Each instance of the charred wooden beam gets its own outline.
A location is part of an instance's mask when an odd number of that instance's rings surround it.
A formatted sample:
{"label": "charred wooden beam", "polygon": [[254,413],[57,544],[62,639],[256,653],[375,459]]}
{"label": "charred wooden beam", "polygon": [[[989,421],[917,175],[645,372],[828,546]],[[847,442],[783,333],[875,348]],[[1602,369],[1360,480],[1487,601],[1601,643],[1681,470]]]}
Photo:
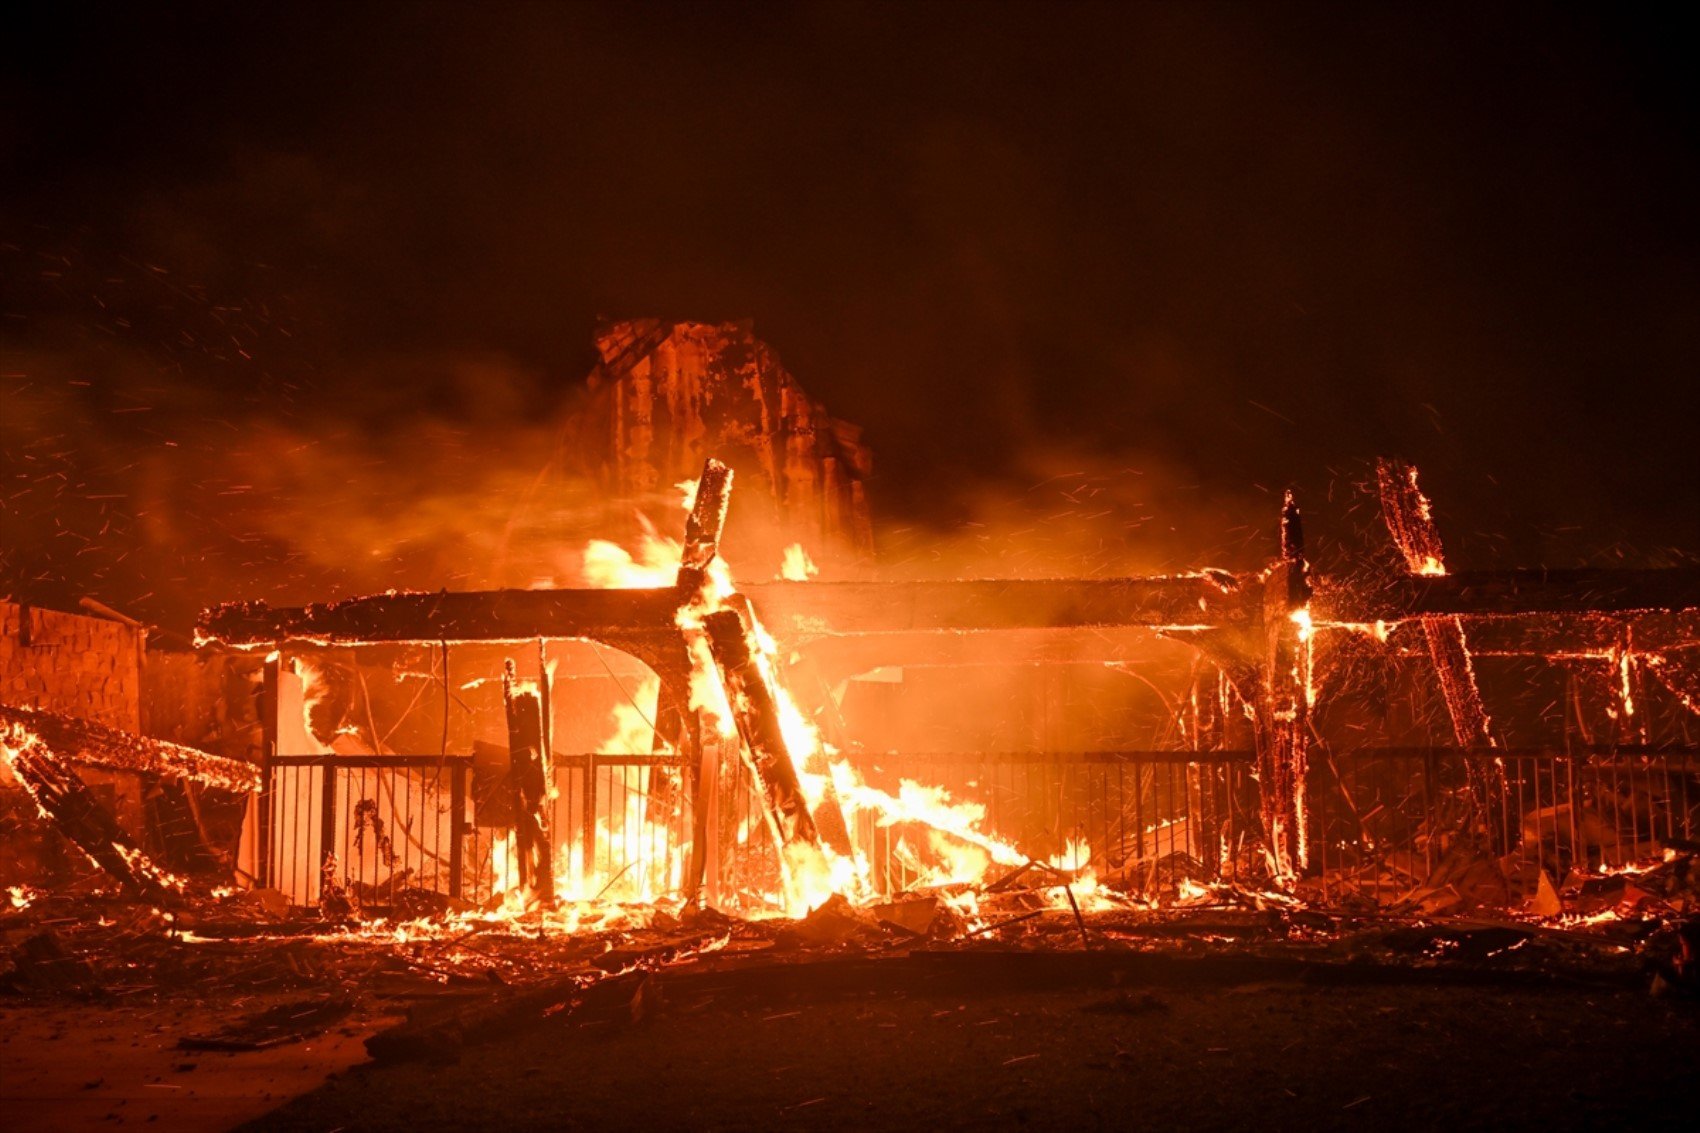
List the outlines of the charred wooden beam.
{"label": "charred wooden beam", "polygon": [[11,725],[39,736],[60,758],[74,764],[193,783],[237,794],[258,792],[261,782],[260,769],[251,764],[203,752],[186,746],[141,736],[127,731],[49,711],[0,705],[0,726]]}
{"label": "charred wooden beam", "polygon": [[[1455,616],[1424,616],[1419,620],[1458,746],[1465,748],[1476,746],[1496,747],[1500,745],[1477,684],[1463,618]],[[1430,502],[1420,489],[1417,468],[1403,462],[1383,459],[1377,465],[1379,493],[1385,523],[1412,576],[1435,577],[1446,574],[1443,545],[1432,515]],[[1482,819],[1497,812],[1505,791],[1504,775],[1496,763],[1469,766],[1469,787],[1477,816],[1476,825],[1492,839],[1494,823]]]}
{"label": "charred wooden beam", "polygon": [[[1635,612],[1619,615],[1585,614],[1560,614],[1473,618],[1468,625],[1471,656],[1516,656],[1541,657],[1557,660],[1615,660],[1629,642],[1638,654],[1657,654],[1700,646],[1700,610]],[[1387,645],[1401,653],[1426,653],[1428,648],[1420,618],[1386,626]]]}
{"label": "charred wooden beam", "polygon": [[294,608],[271,607],[261,602],[224,604],[203,612],[196,631],[199,643],[253,648],[293,638],[345,645],[385,642],[455,643],[473,641],[527,641],[539,638],[580,638],[616,644],[635,635],[672,634],[681,596],[674,588],[627,589],[519,590],[380,594]]}
{"label": "charred wooden beam", "polygon": [[1351,588],[1328,581],[1318,587],[1317,619],[1344,622],[1397,621],[1421,615],[1458,615],[1472,618],[1532,614],[1625,614],[1646,611],[1676,611],[1700,609],[1700,568],[1631,570],[1582,568],[1464,571],[1437,576],[1405,576],[1375,588]]}
{"label": "charred wooden beam", "polygon": [[[769,583],[746,588],[770,628],[782,633],[879,632],[913,630],[1055,628],[1120,625],[1166,626],[1208,624],[1248,617],[1232,575],[1214,572],[1158,578],[934,581],[855,583]],[[695,594],[680,588],[605,590],[522,590],[381,594],[295,608],[271,607],[262,602],[224,604],[203,612],[196,634],[202,643],[251,648],[296,638],[344,645],[385,642],[525,641],[537,638],[581,638],[615,643],[628,636],[672,632],[676,611]]]}
{"label": "charred wooden beam", "polygon": [[157,904],[168,904],[180,897],[180,883],[153,863],[63,758],[38,734],[16,720],[0,721],[0,755],[37,805],[38,811],[100,868],[119,882],[130,895]]}
{"label": "charred wooden beam", "polygon": [[719,545],[728,511],[733,473],[728,466],[710,457],[705,461],[686,522],[684,542],[681,553],[681,563],[677,577],[677,588],[682,591],[698,591],[704,583],[710,566],[719,553]]}
{"label": "charred wooden beam", "polygon": [[781,850],[796,844],[819,847],[819,832],[805,798],[783,730],[775,692],[750,649],[748,639],[749,626],[738,610],[719,610],[704,618],[707,637],[742,739],[747,757],[762,789],[771,831]]}
{"label": "charred wooden beam", "polygon": [[519,867],[517,879],[545,905],[552,904],[555,896],[552,846],[548,831],[548,793],[549,777],[543,692],[538,684],[516,679],[513,661],[508,661],[504,678],[504,697],[509,737],[510,775],[514,793],[515,848]]}
{"label": "charred wooden beam", "polygon": [[785,638],[832,633],[877,633],[948,630],[1004,630],[1123,626],[1171,627],[1220,624],[1255,620],[1255,596],[1242,590],[1239,579],[1222,571],[1150,578],[768,583],[744,588],[770,630]]}
{"label": "charred wooden beam", "polygon": [[[770,583],[746,587],[769,628],[785,638],[835,633],[1143,626],[1167,630],[1256,623],[1256,588],[1223,571],[1152,578]],[[204,612],[197,633],[201,643],[250,648],[298,638],[329,643],[512,641],[577,638],[604,642],[648,660],[657,643],[674,635],[674,614],[691,597],[676,588],[604,590],[526,590],[385,594],[296,608],[274,608],[262,603],[225,604]],[[1438,577],[1412,576],[1367,589],[1320,578],[1315,612],[1319,620],[1346,622],[1396,621],[1423,615],[1482,617],[1552,613],[1607,614],[1700,609],[1700,569],[1663,570],[1541,569],[1461,572]]]}
{"label": "charred wooden beam", "polygon": [[845,679],[886,666],[955,668],[979,666],[1086,664],[1150,659],[1155,631],[1145,627],[1074,627],[1063,629],[924,631],[834,635],[814,638],[795,644],[795,652],[816,670],[828,687]]}
{"label": "charred wooden beam", "polygon": [[1188,749],[998,750],[927,750],[868,753],[861,760],[874,768],[895,772],[913,767],[978,765],[1003,767],[1026,764],[1039,764],[1053,766],[1079,764],[1118,764],[1122,765],[1207,763],[1216,764],[1250,764],[1256,756],[1252,749]]}
{"label": "charred wooden beam", "polygon": [[1259,789],[1260,810],[1270,871],[1277,884],[1290,886],[1308,865],[1306,802],[1311,676],[1309,604],[1311,594],[1300,513],[1290,491],[1284,497],[1280,533],[1281,558],[1265,577],[1263,619],[1265,647],[1256,696],[1252,699],[1256,753],[1255,773]]}
{"label": "charred wooden beam", "polygon": [[[719,748],[704,741],[711,729],[706,728],[700,712],[690,707],[689,682],[664,680],[656,709],[657,715],[653,751],[671,748],[687,756],[683,772],[669,767],[652,772],[647,809],[670,826],[677,816],[680,791],[688,781],[692,799],[692,836],[684,887],[688,901],[701,897],[718,836]],[[685,537],[675,584],[681,607],[702,605],[712,565],[717,556],[729,508],[733,473],[728,466],[710,457],[704,462],[685,527]]]}

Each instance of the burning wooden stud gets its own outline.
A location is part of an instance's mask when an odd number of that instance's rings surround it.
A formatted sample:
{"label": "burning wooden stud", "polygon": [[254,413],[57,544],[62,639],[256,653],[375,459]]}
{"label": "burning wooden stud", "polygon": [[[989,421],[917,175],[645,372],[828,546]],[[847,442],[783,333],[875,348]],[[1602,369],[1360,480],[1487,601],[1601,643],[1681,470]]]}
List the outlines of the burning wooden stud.
{"label": "burning wooden stud", "polygon": [[676,577],[676,588],[683,594],[694,596],[700,593],[706,584],[709,567],[718,555],[720,541],[728,512],[733,474],[729,466],[710,457],[705,461],[685,527],[685,539],[681,554],[680,567]]}
{"label": "burning wooden stud", "polygon": [[[548,818],[550,795],[550,750],[547,742],[546,703],[547,671],[542,674],[539,682],[517,680],[513,660],[505,662],[504,697],[509,738],[510,770],[514,794],[514,830],[519,884],[531,891],[544,906],[553,905],[555,894],[552,849]],[[587,845],[587,869],[592,848]]]}
{"label": "burning wooden stud", "polygon": [[749,646],[750,623],[737,609],[724,609],[709,614],[704,620],[707,637],[740,733],[746,757],[762,788],[766,814],[777,844],[782,848],[800,844],[819,848],[821,836],[803,793],[781,723],[777,694]]}
{"label": "burning wooden stud", "polygon": [[[716,746],[706,742],[708,734],[699,713],[689,707],[688,681],[683,687],[664,680],[658,697],[652,755],[672,750],[685,755],[684,772],[670,767],[655,767],[650,776],[650,795],[645,807],[670,825],[676,816],[678,793],[686,778],[691,782],[693,803],[691,852],[686,871],[686,888],[692,900],[700,896],[716,849],[720,752]],[[733,473],[729,466],[711,457],[704,462],[685,527],[685,539],[674,584],[680,609],[703,604],[711,566],[717,556],[729,507]]]}
{"label": "burning wooden stud", "polygon": [[1290,490],[1284,498],[1281,520],[1281,557],[1266,576],[1264,594],[1265,651],[1256,714],[1256,763],[1262,821],[1271,872],[1277,883],[1289,888],[1308,865],[1305,796],[1308,761],[1310,689],[1310,588],[1300,512]]}

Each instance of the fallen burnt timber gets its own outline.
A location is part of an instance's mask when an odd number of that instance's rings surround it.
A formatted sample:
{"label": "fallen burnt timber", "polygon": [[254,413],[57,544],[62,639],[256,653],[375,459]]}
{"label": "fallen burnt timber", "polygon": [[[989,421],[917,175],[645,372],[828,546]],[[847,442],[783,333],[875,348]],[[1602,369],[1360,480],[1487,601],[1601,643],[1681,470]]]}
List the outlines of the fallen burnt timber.
{"label": "fallen burnt timber", "polygon": [[260,788],[260,770],[251,764],[205,752],[182,745],[147,737],[91,721],[43,710],[0,705],[0,727],[17,734],[31,732],[67,761],[85,766],[171,778],[231,792],[254,792]]}
{"label": "fallen burnt timber", "polygon": [[159,905],[171,904],[177,896],[177,882],[152,862],[77,774],[38,737],[4,739],[5,760],[44,816],[94,864],[118,882],[131,896]]}
{"label": "fallen burnt timber", "polygon": [[[0,705],[0,754],[42,815],[92,862],[134,896],[158,904],[174,903],[181,895],[182,882],[160,867],[75,771],[77,767],[133,773],[152,780],[172,780],[189,794],[191,815],[199,828],[199,813],[193,805],[193,791],[196,787],[234,797],[257,792],[263,780],[259,767],[58,713]],[[208,849],[206,831],[200,829],[200,846]]]}

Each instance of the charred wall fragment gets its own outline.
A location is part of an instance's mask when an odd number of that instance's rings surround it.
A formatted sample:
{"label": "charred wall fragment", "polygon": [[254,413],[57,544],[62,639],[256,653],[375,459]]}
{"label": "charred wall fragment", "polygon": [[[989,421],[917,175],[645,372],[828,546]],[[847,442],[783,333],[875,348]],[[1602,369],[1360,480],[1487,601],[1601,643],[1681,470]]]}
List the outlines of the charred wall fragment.
{"label": "charred wall fragment", "polygon": [[599,362],[590,377],[591,403],[573,422],[574,437],[606,491],[620,498],[649,498],[697,475],[705,459],[717,456],[735,469],[742,485],[739,536],[744,544],[770,526],[777,546],[800,541],[813,553],[848,561],[871,554],[873,541],[866,487],[873,459],[856,426],[834,417],[809,397],[769,345],[756,337],[751,321],[714,324],[651,318],[605,323],[595,336]]}

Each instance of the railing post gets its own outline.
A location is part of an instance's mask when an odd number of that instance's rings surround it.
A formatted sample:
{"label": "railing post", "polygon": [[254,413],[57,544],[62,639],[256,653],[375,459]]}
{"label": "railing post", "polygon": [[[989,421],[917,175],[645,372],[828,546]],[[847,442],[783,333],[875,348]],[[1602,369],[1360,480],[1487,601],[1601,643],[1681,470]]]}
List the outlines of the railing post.
{"label": "railing post", "polygon": [[273,835],[273,761],[277,754],[280,656],[275,652],[264,661],[258,708],[262,733],[261,756],[261,788],[256,809],[256,881],[262,889],[273,885],[271,856]]}
{"label": "railing post", "polygon": [[[336,786],[337,770],[335,754],[326,753],[323,762],[323,776],[321,786],[321,801],[320,848],[319,863],[321,868],[333,853],[336,839]],[[348,866],[344,862],[345,877]]]}
{"label": "railing post", "polygon": [[462,894],[462,876],[464,865],[464,842],[468,825],[466,821],[465,806],[467,763],[458,760],[451,767],[450,831],[449,898],[459,900]]}

